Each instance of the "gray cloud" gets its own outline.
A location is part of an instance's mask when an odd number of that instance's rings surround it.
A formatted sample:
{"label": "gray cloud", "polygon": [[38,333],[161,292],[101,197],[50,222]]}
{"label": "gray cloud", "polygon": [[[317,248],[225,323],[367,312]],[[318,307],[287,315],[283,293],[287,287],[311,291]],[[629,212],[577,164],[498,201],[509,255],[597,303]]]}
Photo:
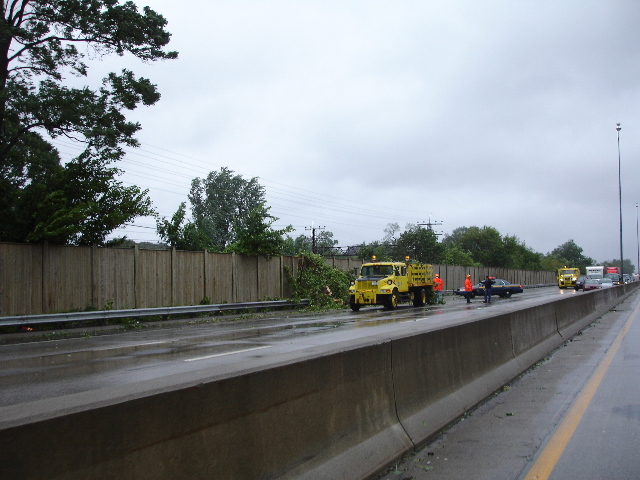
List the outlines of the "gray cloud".
{"label": "gray cloud", "polygon": [[[188,10],[175,2],[156,0],[143,2],[166,16],[180,60],[148,66],[132,63],[128,66],[157,83],[163,96],[158,105],[132,114],[144,127],[139,137],[149,158],[132,155],[122,163],[129,182],[151,187],[151,197],[161,214],[169,216],[187,196],[190,179],[224,165],[247,177],[258,176],[267,189],[270,206],[281,224],[295,224],[298,235],[313,222],[333,232],[342,245],[381,239],[386,224],[395,220],[402,226],[436,217],[446,234],[459,226],[489,225],[525,241],[533,249],[546,253],[571,238],[590,256],[602,261],[619,256],[617,151],[615,123],[622,122],[621,143],[625,256],[635,261],[639,168],[638,164],[639,46],[640,3],[623,1],[551,2],[324,2],[190,2]],[[96,67],[99,72],[119,68],[123,62],[110,60]],[[141,239],[154,233],[129,228],[129,237]],[[147,175],[129,172],[147,165]],[[165,164],[155,160],[162,151]]]}

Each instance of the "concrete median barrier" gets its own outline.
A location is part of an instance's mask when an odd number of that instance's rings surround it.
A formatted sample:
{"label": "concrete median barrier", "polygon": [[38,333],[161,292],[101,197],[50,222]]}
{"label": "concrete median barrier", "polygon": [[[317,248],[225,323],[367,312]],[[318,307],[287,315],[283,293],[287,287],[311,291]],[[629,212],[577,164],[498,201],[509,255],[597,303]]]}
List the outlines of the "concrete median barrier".
{"label": "concrete median barrier", "polygon": [[0,479],[76,479],[80,478],[125,479],[225,478],[232,479],[362,479],[429,438],[561,344],[568,333],[603,314],[636,288],[637,284],[562,298],[532,307],[452,325],[402,324],[371,337],[269,357],[221,370],[206,370],[0,409]]}
{"label": "concrete median barrier", "polygon": [[[382,467],[389,451],[398,455],[412,446],[397,421],[392,381],[390,343],[338,350],[253,370],[208,378],[206,370],[190,375],[68,396],[51,401],[33,402],[28,411],[21,405],[3,409],[0,425],[0,461],[3,479],[76,479],[80,478],[123,479],[229,478],[237,479],[294,478],[332,462],[332,469],[344,478],[357,478],[359,472]],[[350,452],[344,463],[339,461],[342,452]]]}
{"label": "concrete median barrier", "polygon": [[625,285],[624,285],[587,292],[578,293],[567,298],[563,298],[555,301],[556,318],[558,326],[558,330],[563,338],[567,338],[574,335],[619,303],[630,293],[640,286],[639,282]]}
{"label": "concrete median barrier", "polygon": [[[393,340],[393,365],[398,417],[413,442],[417,444],[461,414],[475,403],[471,398],[488,396],[494,390],[485,388],[486,382],[474,382],[491,373],[506,382],[510,377],[509,373],[499,368],[512,360],[509,320],[505,315],[476,322],[445,328]],[[465,388],[472,388],[473,394],[466,393]]]}

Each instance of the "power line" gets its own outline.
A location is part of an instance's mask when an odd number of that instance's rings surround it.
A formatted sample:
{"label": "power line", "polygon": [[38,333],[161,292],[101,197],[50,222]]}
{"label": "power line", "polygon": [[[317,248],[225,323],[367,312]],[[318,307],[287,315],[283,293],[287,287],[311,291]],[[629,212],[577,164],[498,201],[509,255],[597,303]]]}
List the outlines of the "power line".
{"label": "power line", "polygon": [[[346,198],[325,192],[321,193],[304,188],[285,184],[279,181],[258,177],[265,190],[267,200],[275,216],[281,218],[307,219],[311,216],[331,221],[331,225],[342,225],[350,228],[336,230],[355,240],[354,227],[358,228],[358,234],[364,234],[364,230],[383,229],[384,223],[393,222],[412,223],[409,215],[414,217],[424,212],[407,210],[404,206],[382,206],[378,203],[362,201],[355,197]],[[149,190],[151,196],[158,192],[174,194],[186,201],[190,186],[190,181],[197,177],[206,177],[213,167],[222,167],[160,147],[143,143],[140,148],[124,148],[126,154],[116,167],[121,169],[126,177],[140,178],[146,180],[135,185]],[[73,152],[84,150],[84,145],[59,138],[52,141],[70,159],[74,157]],[[430,222],[425,224],[429,227],[443,224]],[[153,166],[149,166],[149,161],[154,162]],[[132,184],[121,180],[123,183]],[[356,241],[361,243],[362,239]]]}

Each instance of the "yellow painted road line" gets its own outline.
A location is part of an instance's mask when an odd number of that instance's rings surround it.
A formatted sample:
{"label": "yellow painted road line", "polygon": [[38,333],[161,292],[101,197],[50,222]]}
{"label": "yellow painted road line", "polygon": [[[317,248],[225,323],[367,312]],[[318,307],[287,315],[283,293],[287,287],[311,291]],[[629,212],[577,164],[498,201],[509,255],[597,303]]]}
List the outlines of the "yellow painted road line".
{"label": "yellow painted road line", "polygon": [[194,361],[203,360],[212,358],[225,356],[235,354],[248,352],[267,348],[271,348],[273,346],[267,345],[268,346],[263,346],[246,349],[232,351],[218,354],[214,354],[210,355],[188,359],[184,360],[188,362]]}
{"label": "yellow painted road line", "polygon": [[567,446],[593,398],[631,325],[640,311],[640,302],[626,323],[610,349],[590,379],[582,392],[562,423],[545,448],[525,478],[525,480],[547,480],[553,471]]}

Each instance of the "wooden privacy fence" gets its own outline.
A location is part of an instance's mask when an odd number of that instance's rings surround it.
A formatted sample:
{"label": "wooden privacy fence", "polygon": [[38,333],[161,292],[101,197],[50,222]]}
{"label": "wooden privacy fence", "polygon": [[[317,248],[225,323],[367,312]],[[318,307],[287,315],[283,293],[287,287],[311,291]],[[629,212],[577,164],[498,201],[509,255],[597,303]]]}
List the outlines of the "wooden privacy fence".
{"label": "wooden privacy fence", "polygon": [[529,286],[557,284],[556,275],[554,271],[531,271],[515,269],[484,267],[471,267],[444,265],[434,265],[434,273],[439,273],[444,281],[446,290],[454,290],[458,288],[464,288],[465,279],[467,274],[471,275],[473,283],[476,284],[484,280],[486,275],[507,280],[515,284],[525,285]]}
{"label": "wooden privacy fence", "polygon": [[[261,301],[271,299],[289,298],[291,294],[286,278],[285,267],[295,276],[298,269],[298,257],[286,256],[270,258],[202,252],[113,248],[0,243],[0,316],[28,315],[108,308],[121,309],[192,305],[204,302],[213,304]],[[515,270],[479,268],[473,269],[457,266],[434,265],[435,272],[439,272],[446,282],[446,289],[454,289],[462,286],[467,272],[471,273],[476,284],[486,273],[528,285],[555,283],[554,272],[530,272]],[[332,257],[327,259],[327,263],[343,271],[352,270],[363,263],[358,260]]]}
{"label": "wooden privacy fence", "polygon": [[[295,275],[298,269],[298,257],[286,256],[272,258],[203,252],[114,248],[66,246],[0,243],[0,316],[25,315],[76,311],[87,309],[121,309],[192,305],[204,302],[213,304],[254,302],[269,299],[289,298],[291,294],[286,278],[285,266]],[[329,263],[342,270],[350,270],[360,265],[360,261],[348,259],[329,259]]]}

